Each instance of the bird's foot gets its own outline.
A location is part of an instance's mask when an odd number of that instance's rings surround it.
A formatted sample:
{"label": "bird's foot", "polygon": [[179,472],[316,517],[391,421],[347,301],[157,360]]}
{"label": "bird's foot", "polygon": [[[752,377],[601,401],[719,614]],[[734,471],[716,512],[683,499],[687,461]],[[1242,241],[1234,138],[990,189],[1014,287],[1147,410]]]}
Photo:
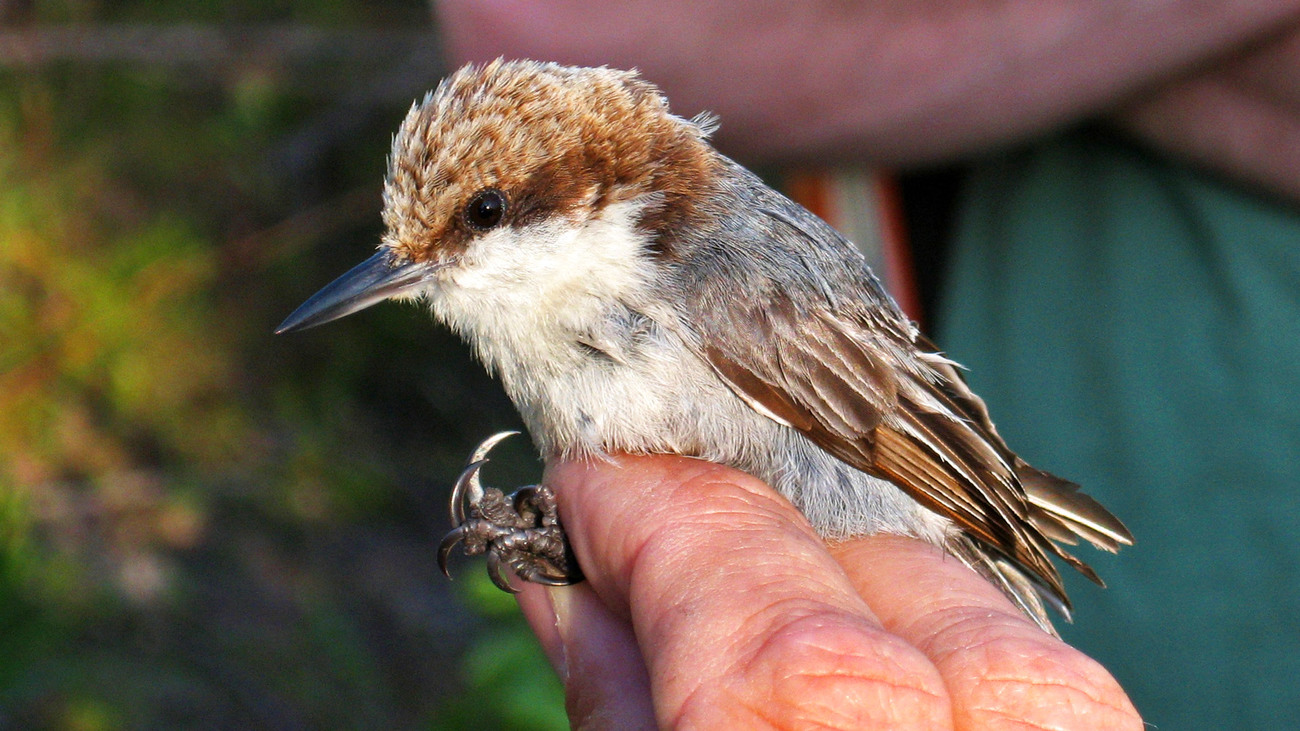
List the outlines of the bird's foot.
{"label": "bird's foot", "polygon": [[438,566],[450,578],[446,560],[457,543],[463,543],[465,553],[471,556],[487,553],[489,578],[502,590],[513,593],[519,591],[502,572],[503,566],[525,581],[554,586],[569,585],[582,580],[582,575],[559,521],[555,493],[545,486],[527,486],[508,496],[498,489],[482,486],[479,474],[489,451],[501,441],[518,432],[502,432],[491,437],[477,447],[452,490],[450,507],[453,529],[442,539],[438,554]]}

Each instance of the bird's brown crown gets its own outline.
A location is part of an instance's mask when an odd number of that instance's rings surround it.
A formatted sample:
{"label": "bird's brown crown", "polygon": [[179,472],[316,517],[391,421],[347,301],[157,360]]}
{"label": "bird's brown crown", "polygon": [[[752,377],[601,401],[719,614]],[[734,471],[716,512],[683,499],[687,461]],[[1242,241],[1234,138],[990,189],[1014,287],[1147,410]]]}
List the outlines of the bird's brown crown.
{"label": "bird's brown crown", "polygon": [[462,67],[410,111],[394,140],[385,189],[386,244],[404,259],[418,261],[456,256],[477,232],[465,209],[482,191],[495,190],[505,197],[503,225],[521,226],[565,216],[576,221],[599,213],[605,206],[652,193],[656,198],[643,215],[641,225],[655,235],[679,225],[716,176],[719,159],[705,140],[711,125],[673,116],[659,90],[632,72],[601,68],[574,68],[539,62],[497,60],[482,67]]}

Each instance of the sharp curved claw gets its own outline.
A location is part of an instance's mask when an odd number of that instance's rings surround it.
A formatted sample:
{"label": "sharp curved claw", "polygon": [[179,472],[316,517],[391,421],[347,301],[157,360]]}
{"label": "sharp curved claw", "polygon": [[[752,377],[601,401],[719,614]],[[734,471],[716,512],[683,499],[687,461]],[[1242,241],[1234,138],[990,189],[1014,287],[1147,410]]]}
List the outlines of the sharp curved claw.
{"label": "sharp curved claw", "polygon": [[466,497],[468,492],[468,502],[472,504],[482,499],[483,495],[483,490],[479,476],[479,472],[487,460],[480,457],[469,464],[459,477],[453,487],[450,499],[450,511],[452,526],[457,527],[464,523],[466,519],[465,511]]}
{"label": "sharp curved claw", "polygon": [[471,456],[469,462],[485,461],[488,454],[494,447],[502,441],[511,436],[517,435],[521,432],[515,431],[503,431],[491,436],[478,445]]}
{"label": "sharp curved claw", "polygon": [[[492,582],[503,591],[513,594],[520,593],[513,580],[537,583],[549,586],[566,586],[582,580],[582,574],[568,553],[556,514],[554,495],[547,488],[534,486],[518,490],[506,503],[506,496],[494,489],[490,494],[482,485],[480,474],[491,450],[502,441],[519,432],[509,431],[496,434],[481,443],[474,451],[467,466],[457,479],[451,491],[449,510],[454,528],[439,543],[437,559],[440,570],[450,578],[448,563],[451,551],[464,541],[469,555],[487,552],[487,572]],[[556,540],[565,553],[563,558],[552,555],[556,550]]]}
{"label": "sharp curved claw", "polygon": [[516,588],[503,576],[500,555],[495,551],[488,551],[487,569],[491,580],[498,588],[511,594],[517,594],[520,590]]}
{"label": "sharp curved claw", "polygon": [[508,437],[519,434],[517,431],[504,431],[493,435],[478,445],[471,456],[468,465],[458,478],[453,488],[449,506],[453,526],[458,526],[465,522],[465,503],[474,504],[481,500],[484,493],[479,473],[483,465],[488,461],[487,456],[494,447]]}
{"label": "sharp curved claw", "polygon": [[459,526],[447,534],[442,540],[439,546],[437,558],[438,566],[447,578],[452,579],[448,565],[448,560],[451,550],[460,542],[463,537],[465,530],[464,526]]}

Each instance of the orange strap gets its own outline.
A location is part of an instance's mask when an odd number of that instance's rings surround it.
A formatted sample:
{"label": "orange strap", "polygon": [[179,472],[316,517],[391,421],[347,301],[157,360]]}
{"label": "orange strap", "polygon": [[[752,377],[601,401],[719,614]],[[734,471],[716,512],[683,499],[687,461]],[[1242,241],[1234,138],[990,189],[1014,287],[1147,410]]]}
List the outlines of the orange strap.
{"label": "orange strap", "polygon": [[791,198],[828,222],[852,241],[862,250],[873,270],[908,316],[914,320],[921,322],[921,310],[913,263],[908,243],[900,193],[896,179],[886,172],[861,169],[812,169],[794,171],[786,176],[784,188]]}

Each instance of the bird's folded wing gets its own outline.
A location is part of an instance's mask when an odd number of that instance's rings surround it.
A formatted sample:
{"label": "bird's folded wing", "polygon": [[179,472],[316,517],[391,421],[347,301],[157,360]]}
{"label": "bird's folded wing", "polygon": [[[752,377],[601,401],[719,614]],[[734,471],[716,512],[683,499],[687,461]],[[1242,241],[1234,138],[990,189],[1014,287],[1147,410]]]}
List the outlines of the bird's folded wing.
{"label": "bird's folded wing", "polygon": [[698,334],[703,356],[736,394],[760,412],[796,428],[828,453],[864,472],[889,479],[922,504],[947,517],[984,544],[1029,570],[1036,579],[1065,601],[1060,576],[1045,554],[1057,553],[1095,580],[1095,573],[1050,542],[1044,533],[1106,539],[1105,530],[1093,529],[1090,534],[1034,508],[1016,473],[1020,462],[993,430],[981,401],[965,385],[953,364],[931,349],[917,347],[918,336],[906,320],[881,318],[870,306],[837,313],[825,308],[802,309],[783,296],[713,313],[695,326],[709,329]]}

